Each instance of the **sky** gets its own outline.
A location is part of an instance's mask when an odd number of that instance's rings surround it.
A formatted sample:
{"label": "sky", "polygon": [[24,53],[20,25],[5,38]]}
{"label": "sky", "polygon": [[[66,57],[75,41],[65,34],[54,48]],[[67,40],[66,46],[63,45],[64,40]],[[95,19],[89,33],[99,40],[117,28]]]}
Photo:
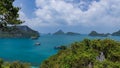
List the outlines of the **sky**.
{"label": "sky", "polygon": [[41,33],[52,33],[57,31],[61,29],[62,30],[65,32],[72,31],[72,32],[76,32],[85,34],[90,32],[94,30],[100,33],[111,33],[119,30],[120,28],[120,0],[15,0],[14,5],[22,8],[21,9],[19,12],[21,21],[22,20],[26,22],[21,25],[27,25],[33,29],[38,31]]}

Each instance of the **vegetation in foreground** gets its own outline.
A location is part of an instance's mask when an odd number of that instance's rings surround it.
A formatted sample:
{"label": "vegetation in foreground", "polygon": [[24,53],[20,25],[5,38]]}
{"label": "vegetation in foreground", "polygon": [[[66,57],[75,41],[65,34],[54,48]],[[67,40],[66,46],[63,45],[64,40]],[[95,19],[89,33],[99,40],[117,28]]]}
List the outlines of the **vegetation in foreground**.
{"label": "vegetation in foreground", "polygon": [[2,59],[0,59],[0,68],[31,68],[31,65],[28,63],[22,63],[18,61],[12,62],[4,62],[4,60]]}
{"label": "vegetation in foreground", "polygon": [[40,66],[40,68],[120,68],[120,42],[118,41],[113,40],[109,39],[103,39],[105,40],[98,39],[94,40],[84,39],[84,40],[80,42],[76,42],[70,45],[70,47],[68,47],[68,48],[64,50],[60,50],[56,55],[52,56],[48,59],[43,62]]}
{"label": "vegetation in foreground", "polygon": [[0,0],[0,27],[3,31],[8,25],[18,25],[23,23],[24,22],[18,19],[19,18],[19,14],[18,13],[20,9],[21,8],[13,6],[13,2],[16,0]]}

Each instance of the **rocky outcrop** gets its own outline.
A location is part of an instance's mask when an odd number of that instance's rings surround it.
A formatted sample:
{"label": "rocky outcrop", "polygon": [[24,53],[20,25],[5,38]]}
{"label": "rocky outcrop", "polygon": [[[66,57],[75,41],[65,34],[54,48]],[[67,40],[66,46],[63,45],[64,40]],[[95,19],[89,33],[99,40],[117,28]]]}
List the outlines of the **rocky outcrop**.
{"label": "rocky outcrop", "polygon": [[100,55],[96,57],[97,60],[101,62],[105,60],[105,56],[102,51],[101,53],[100,51]]}

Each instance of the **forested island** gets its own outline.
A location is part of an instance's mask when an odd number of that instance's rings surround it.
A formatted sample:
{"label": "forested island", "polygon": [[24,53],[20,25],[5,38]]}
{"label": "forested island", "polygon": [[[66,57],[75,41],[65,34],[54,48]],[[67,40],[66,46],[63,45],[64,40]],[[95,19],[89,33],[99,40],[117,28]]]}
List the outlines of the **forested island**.
{"label": "forested island", "polygon": [[71,32],[67,32],[66,35],[80,35],[80,33]]}
{"label": "forested island", "polygon": [[0,38],[28,38],[35,37],[39,37],[39,32],[33,30],[27,26],[11,26],[9,27],[3,29],[5,30],[0,30]]}
{"label": "forested island", "polygon": [[56,31],[58,32],[53,33],[53,35],[80,35],[80,33],[70,32],[68,32],[66,33],[61,30]]}
{"label": "forested island", "polygon": [[92,31],[87,35],[91,36],[96,37],[94,36],[102,37],[106,37],[110,35],[113,36],[120,36],[120,30],[117,31],[112,33],[113,34],[108,33],[104,34],[106,33],[99,33],[95,31]]}
{"label": "forested island", "polygon": [[92,31],[87,35],[91,36],[95,36],[106,37],[110,35],[110,33],[105,34],[103,33],[99,33],[95,31]]}
{"label": "forested island", "polygon": [[61,30],[56,31],[58,32],[53,33],[53,35],[65,35],[65,33]]}

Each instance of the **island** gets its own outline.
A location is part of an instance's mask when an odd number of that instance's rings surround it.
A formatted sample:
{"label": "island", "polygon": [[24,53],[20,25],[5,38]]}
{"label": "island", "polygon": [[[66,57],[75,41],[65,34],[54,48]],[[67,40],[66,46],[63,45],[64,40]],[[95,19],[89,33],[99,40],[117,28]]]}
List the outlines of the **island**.
{"label": "island", "polygon": [[53,33],[53,35],[65,35],[65,33],[61,30],[56,31],[58,32]]}
{"label": "island", "polygon": [[71,32],[67,32],[66,35],[80,35],[80,33]]}
{"label": "island", "polygon": [[110,35],[110,33],[103,34],[105,33],[99,33],[95,31],[92,31],[87,35],[91,36],[95,36],[106,37]]}
{"label": "island", "polygon": [[66,33],[61,30],[56,31],[58,32],[53,33],[53,35],[80,35],[80,33],[70,32],[68,32]]}
{"label": "island", "polygon": [[0,38],[29,38],[34,37],[38,38],[40,36],[39,33],[40,32],[38,32],[34,30],[33,30],[27,26],[11,26],[7,27],[5,30],[1,30],[0,28]]}
{"label": "island", "polygon": [[112,33],[112,36],[120,36],[120,30],[117,31]]}

